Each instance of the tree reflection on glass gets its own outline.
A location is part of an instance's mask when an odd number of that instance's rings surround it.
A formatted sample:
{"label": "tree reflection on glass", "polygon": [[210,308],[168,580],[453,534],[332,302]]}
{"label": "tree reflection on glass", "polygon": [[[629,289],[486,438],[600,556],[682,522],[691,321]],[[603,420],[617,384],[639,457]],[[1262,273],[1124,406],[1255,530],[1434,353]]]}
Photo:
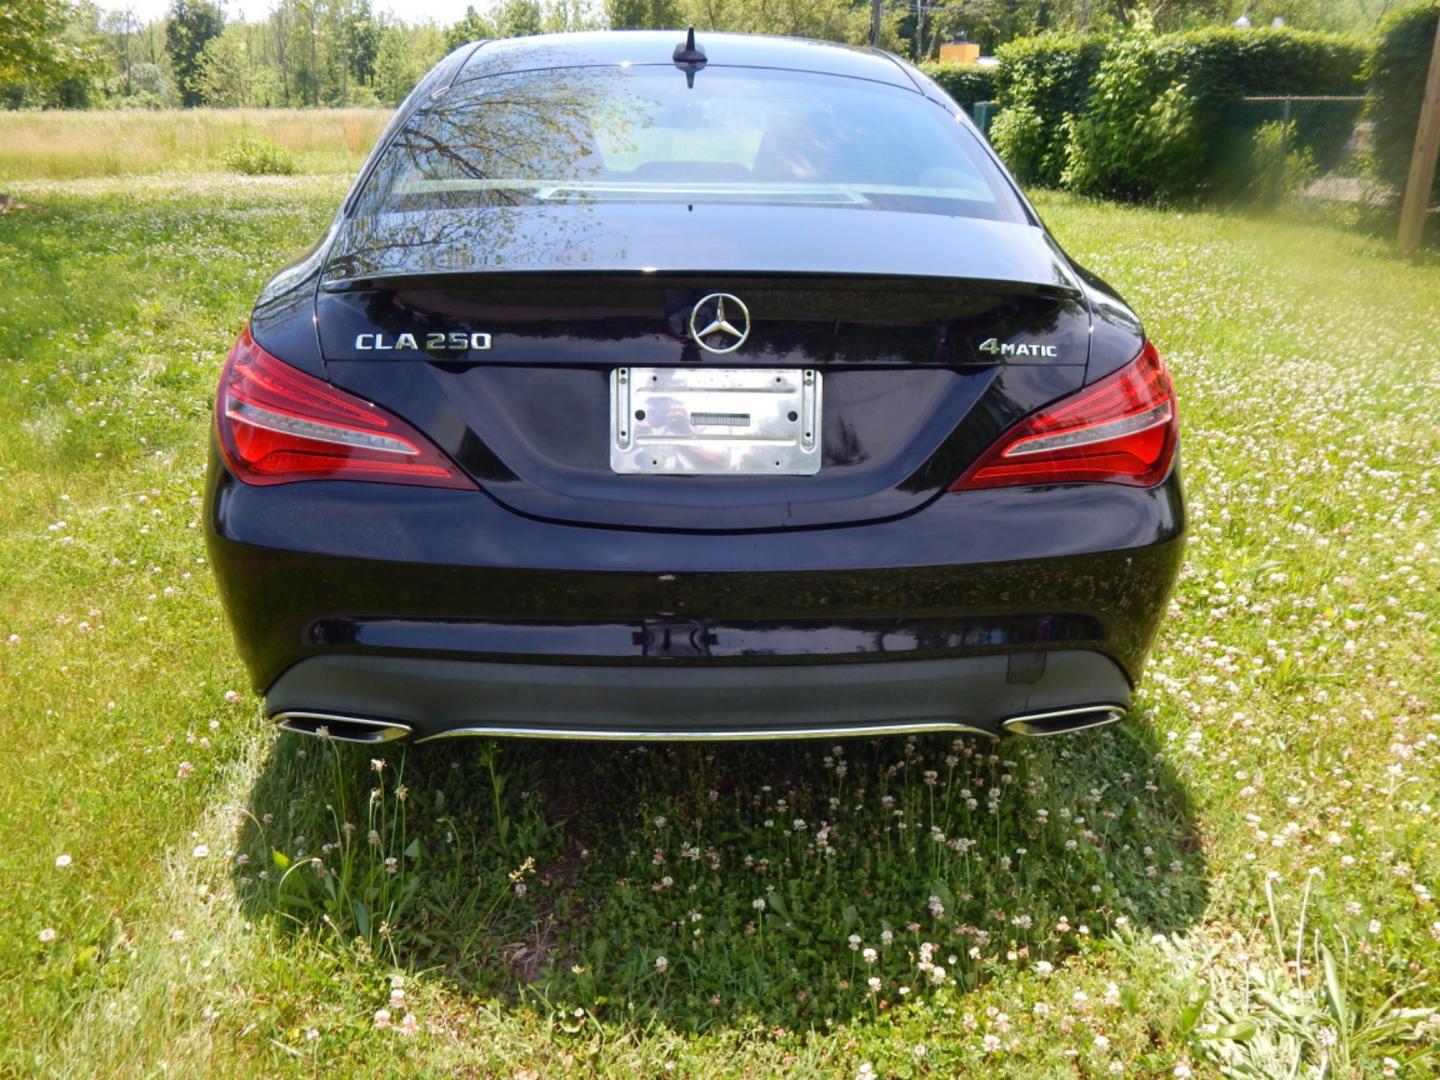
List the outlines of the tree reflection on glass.
{"label": "tree reflection on glass", "polygon": [[[567,200],[570,212],[537,217],[506,212],[539,204],[537,180],[591,176],[601,169],[592,119],[602,113],[608,127],[619,132],[643,117],[639,100],[612,93],[611,83],[622,76],[621,69],[548,69],[493,77],[443,96],[402,129],[382,157],[351,218],[346,222],[325,275],[329,281],[403,267],[407,273],[461,270],[482,266],[533,264],[574,247],[591,222],[573,209],[585,199]],[[536,57],[537,62],[561,64],[563,56]]]}

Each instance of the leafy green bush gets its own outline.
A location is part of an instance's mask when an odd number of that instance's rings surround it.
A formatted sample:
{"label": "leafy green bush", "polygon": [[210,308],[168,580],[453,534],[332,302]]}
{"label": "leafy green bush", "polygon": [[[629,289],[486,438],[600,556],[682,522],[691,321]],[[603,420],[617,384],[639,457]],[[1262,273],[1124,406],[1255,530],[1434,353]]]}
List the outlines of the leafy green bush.
{"label": "leafy green bush", "polygon": [[1252,136],[1250,151],[1250,172],[1252,176],[1252,193],[1256,202],[1262,205],[1274,205],[1290,194],[1304,187],[1316,174],[1315,158],[1311,149],[1299,141],[1298,129],[1293,122],[1269,121],[1257,128]]}
{"label": "leafy green bush", "polygon": [[967,64],[930,62],[920,65],[922,71],[932,79],[960,105],[968,109],[977,102],[995,100],[998,72],[996,67]]}
{"label": "leafy green bush", "polygon": [[1047,156],[1053,147],[1052,127],[1028,101],[1004,107],[991,122],[988,135],[991,142],[1014,174],[1023,181],[1041,183],[1051,180],[1053,171],[1047,167]]}
{"label": "leafy green bush", "polygon": [[1159,63],[1155,39],[1138,35],[1128,37],[1109,50],[1096,75],[1089,108],[1067,122],[1066,162],[1061,179],[1066,188],[1085,194],[1132,199],[1173,196],[1187,192],[1202,166],[1205,152],[1197,99],[1185,82],[1175,80]]}
{"label": "leafy green bush", "polygon": [[246,175],[292,175],[298,171],[294,155],[267,138],[243,134],[228,142],[223,152],[223,160],[227,170]]}
{"label": "leafy green bush", "polygon": [[1050,34],[1011,41],[996,52],[1001,62],[995,91],[1002,107],[990,131],[991,142],[1020,180],[1045,186],[1058,185],[1064,165],[1067,118],[1081,114],[1089,98],[1092,81],[1106,51],[1107,39],[1097,36]]}
{"label": "leafy green bush", "polygon": [[[1068,130],[1063,183],[1083,193],[1138,199],[1241,194],[1254,186],[1249,146],[1262,117],[1241,107],[1245,95],[1336,95],[1357,93],[1366,56],[1364,44],[1347,36],[1284,30],[1241,31],[1225,27],[1160,36],[1137,33],[1121,38],[1108,48],[1093,80],[1087,108],[1064,127]],[[1334,149],[1327,143],[1348,139],[1349,132],[1342,126],[1309,134],[1311,154],[1329,159]]]}
{"label": "leafy green bush", "polygon": [[[1430,1],[1392,14],[1381,24],[1379,41],[1367,68],[1368,79],[1366,117],[1373,126],[1374,157],[1381,179],[1402,190],[1408,173],[1430,56],[1440,15],[1440,2]],[[1440,171],[1437,172],[1432,198],[1440,198]]]}

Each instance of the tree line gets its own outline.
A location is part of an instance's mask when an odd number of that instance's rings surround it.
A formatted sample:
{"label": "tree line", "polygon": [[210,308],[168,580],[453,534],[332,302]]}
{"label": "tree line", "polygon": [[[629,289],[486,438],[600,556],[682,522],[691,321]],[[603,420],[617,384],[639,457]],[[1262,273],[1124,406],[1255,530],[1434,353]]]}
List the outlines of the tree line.
{"label": "tree line", "polygon": [[[142,21],[126,6],[101,8],[89,0],[0,0],[0,108],[393,106],[446,51],[472,40],[570,30],[697,27],[795,35],[860,44],[869,39],[872,0],[664,0],[497,0],[482,11],[473,6],[453,25],[402,19],[372,9],[371,0],[276,0],[260,20],[228,19],[213,0],[173,0],[164,18]],[[1368,29],[1386,14],[1393,0],[1153,0],[1148,6],[1140,0],[881,0],[880,44],[912,59],[930,59],[941,43],[963,34],[989,51],[1011,39],[1054,30],[1118,30],[1140,21],[1160,29],[1185,29],[1244,17],[1261,25],[1278,18],[1295,27],[1336,30]]]}

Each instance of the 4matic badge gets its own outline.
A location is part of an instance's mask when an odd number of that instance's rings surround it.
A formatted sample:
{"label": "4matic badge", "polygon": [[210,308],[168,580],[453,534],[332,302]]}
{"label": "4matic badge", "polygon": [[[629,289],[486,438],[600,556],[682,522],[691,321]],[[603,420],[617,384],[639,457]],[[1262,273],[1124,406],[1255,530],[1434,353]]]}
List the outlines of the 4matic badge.
{"label": "4matic badge", "polygon": [[1058,347],[1051,345],[1000,343],[997,338],[991,337],[977,346],[977,351],[999,357],[1035,357],[1058,358]]}

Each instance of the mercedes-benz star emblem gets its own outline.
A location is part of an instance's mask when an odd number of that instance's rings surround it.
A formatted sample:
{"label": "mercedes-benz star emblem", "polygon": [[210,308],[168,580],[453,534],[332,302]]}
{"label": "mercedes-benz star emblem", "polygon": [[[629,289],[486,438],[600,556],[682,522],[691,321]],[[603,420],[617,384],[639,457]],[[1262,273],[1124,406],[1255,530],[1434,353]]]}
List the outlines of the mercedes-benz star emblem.
{"label": "mercedes-benz star emblem", "polygon": [[689,321],[690,334],[699,346],[709,352],[717,354],[728,354],[738,349],[747,339],[751,329],[748,309],[738,298],[730,294],[713,293],[705,296],[694,306]]}

